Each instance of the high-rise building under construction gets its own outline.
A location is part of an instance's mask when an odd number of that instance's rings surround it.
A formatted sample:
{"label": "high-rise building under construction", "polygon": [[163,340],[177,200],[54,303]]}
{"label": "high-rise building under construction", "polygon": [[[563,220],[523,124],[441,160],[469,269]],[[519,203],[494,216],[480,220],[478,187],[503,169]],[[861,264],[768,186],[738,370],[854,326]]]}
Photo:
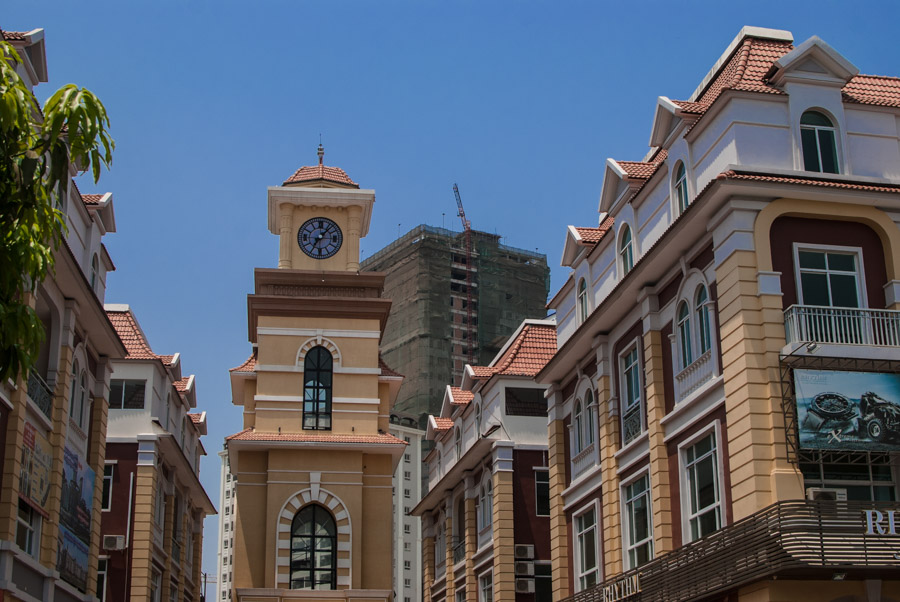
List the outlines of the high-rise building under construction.
{"label": "high-rise building under construction", "polygon": [[385,363],[406,376],[394,409],[419,416],[438,412],[446,385],[458,382],[466,363],[487,365],[524,318],[544,318],[549,285],[549,270],[545,255],[500,244],[500,235],[471,230],[471,252],[467,253],[465,234],[421,224],[362,262],[361,269],[386,273],[383,296],[392,300],[393,304],[381,347]]}

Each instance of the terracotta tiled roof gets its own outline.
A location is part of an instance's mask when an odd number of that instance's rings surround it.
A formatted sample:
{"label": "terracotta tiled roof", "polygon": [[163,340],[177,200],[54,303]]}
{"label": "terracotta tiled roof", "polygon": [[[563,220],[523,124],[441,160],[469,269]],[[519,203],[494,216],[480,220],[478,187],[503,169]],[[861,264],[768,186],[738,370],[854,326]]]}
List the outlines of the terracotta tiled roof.
{"label": "terracotta tiled roof", "polygon": [[101,199],[106,195],[100,194],[82,194],[81,196],[84,204],[87,206],[97,206]]}
{"label": "terracotta tiled roof", "polygon": [[202,413],[187,413],[187,416],[191,419],[192,423],[197,424],[201,423],[202,417]]}
{"label": "terracotta tiled roof", "polygon": [[791,184],[799,184],[830,188],[877,192],[900,193],[900,185],[882,184],[875,184],[810,177],[787,176],[750,173],[731,170],[718,174],[717,179],[737,180]]}
{"label": "terracotta tiled roof", "polygon": [[624,161],[617,161],[618,165],[626,172],[628,178],[633,179],[649,179],[653,174],[657,168],[657,164],[646,162]]}
{"label": "terracotta tiled roof", "polygon": [[358,184],[350,179],[350,178],[343,169],[336,167],[331,167],[319,164],[312,166],[304,166],[299,169],[283,183],[286,185],[292,183],[323,180],[352,186],[358,188]]}
{"label": "terracotta tiled roof", "polygon": [[168,365],[172,365],[175,356],[173,355],[160,355],[156,356],[165,364]]}
{"label": "terracotta tiled roof", "polygon": [[435,430],[442,432],[452,429],[454,424],[452,419],[448,418],[441,417],[435,416],[431,416],[435,423]]}
{"label": "terracotta tiled roof", "polygon": [[672,102],[679,106],[683,112],[693,114],[702,114],[706,108],[703,104],[696,102],[673,100]]}
{"label": "terracotta tiled roof", "polygon": [[612,216],[608,216],[597,228],[583,227],[575,227],[575,228],[582,240],[582,243],[588,245],[594,245],[600,242],[605,234],[611,229],[614,223],[614,219]]}
{"label": "terracotta tiled roof", "polygon": [[229,370],[231,372],[248,373],[252,373],[256,372],[256,368],[257,362],[256,354],[255,353],[252,355],[240,365]]}
{"label": "terracotta tiled roof", "polygon": [[351,435],[322,432],[284,433],[257,431],[251,428],[226,437],[226,441],[276,441],[322,443],[348,443],[394,445],[407,445],[404,441],[390,434],[364,435]]}
{"label": "terracotta tiled roof", "polygon": [[174,385],[177,391],[182,392],[188,391],[187,390],[190,379],[190,377],[184,377],[174,382]]}
{"label": "terracotta tiled roof", "polygon": [[454,405],[468,405],[474,398],[474,392],[464,390],[458,387],[450,387],[451,397],[451,403]]}
{"label": "terracotta tiled roof", "polygon": [[126,359],[156,359],[160,358],[151,349],[142,331],[130,310],[107,310],[107,314],[119,337],[124,344],[127,351]]}
{"label": "terracotta tiled roof", "polygon": [[856,75],[842,89],[844,100],[848,102],[882,106],[900,107],[900,78],[880,76]]}
{"label": "terracotta tiled roof", "polygon": [[405,376],[393,370],[384,362],[383,358],[379,354],[379,366],[381,370],[381,376],[403,377]]}
{"label": "terracotta tiled roof", "polygon": [[500,358],[489,367],[471,366],[476,378],[485,379],[495,375],[520,376],[535,376],[553,356],[557,352],[556,330],[554,325],[526,323],[516,338]]}
{"label": "terracotta tiled roof", "polygon": [[2,34],[4,40],[9,41],[24,41],[26,38],[27,32],[7,31],[3,29]]}

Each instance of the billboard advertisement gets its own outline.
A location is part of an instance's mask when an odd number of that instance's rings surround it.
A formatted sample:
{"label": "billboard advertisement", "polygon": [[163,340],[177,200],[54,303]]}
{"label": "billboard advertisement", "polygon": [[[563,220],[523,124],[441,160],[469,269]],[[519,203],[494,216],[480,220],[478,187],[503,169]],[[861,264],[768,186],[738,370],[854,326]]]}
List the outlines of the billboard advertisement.
{"label": "billboard advertisement", "polygon": [[64,579],[84,591],[88,566],[88,552],[90,541],[95,474],[81,455],[67,444],[64,449],[63,476],[60,516],[59,552],[57,568]]}
{"label": "billboard advertisement", "polygon": [[46,504],[49,498],[50,484],[50,476],[52,461],[52,451],[48,440],[30,422],[25,423],[22,451],[22,460],[20,472],[20,495],[36,509],[46,515]]}
{"label": "billboard advertisement", "polygon": [[900,374],[797,369],[794,372],[794,381],[800,448],[813,450],[900,451]]}

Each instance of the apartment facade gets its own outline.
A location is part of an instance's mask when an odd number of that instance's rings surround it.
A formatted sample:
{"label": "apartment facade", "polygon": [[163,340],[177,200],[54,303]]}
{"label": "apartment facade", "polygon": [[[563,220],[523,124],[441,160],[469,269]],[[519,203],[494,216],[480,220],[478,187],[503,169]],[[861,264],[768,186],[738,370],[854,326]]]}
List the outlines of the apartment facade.
{"label": "apartment facade", "polygon": [[200,438],[207,433],[206,412],[197,412],[195,376],[183,374],[180,354],[160,355],[153,351],[133,311],[126,305],[107,304],[105,310],[127,350],[127,356],[112,362],[113,373],[110,385],[105,464],[102,473],[100,574],[104,577],[98,583],[97,596],[100,601],[199,602],[202,594],[201,573],[203,519],[216,511],[199,480],[200,458],[207,454]]}
{"label": "apartment facade", "polygon": [[221,462],[220,481],[218,540],[216,587],[215,600],[224,601],[231,601],[234,566],[234,519],[236,508],[236,483],[231,472],[227,452],[223,450],[218,454]]}
{"label": "apartment facade", "polygon": [[532,380],[556,350],[555,323],[551,320],[524,320],[488,366],[467,366],[458,387],[447,385],[439,416],[430,415],[426,437],[435,443],[425,460],[429,471],[429,491],[412,511],[423,520],[424,601],[429,602],[466,602],[487,601],[547,602],[551,599],[550,500],[544,387]]}
{"label": "apartment facade", "polygon": [[[111,361],[125,355],[125,348],[103,310],[107,274],[115,269],[102,238],[115,230],[112,194],[82,194],[70,179],[67,195],[58,202],[68,229],[55,253],[55,271],[38,285],[30,300],[47,332],[36,364],[30,372],[0,385],[0,534],[0,597],[15,600],[92,600],[97,590],[100,543],[100,502],[105,454],[105,433]],[[17,66],[18,73],[31,89],[48,79],[43,29],[28,32],[2,32],[3,39],[15,47],[24,62]]]}
{"label": "apartment facade", "polygon": [[232,475],[237,480],[234,531],[233,601],[317,599],[392,601],[392,477],[408,445],[390,433],[390,410],[403,379],[380,360],[379,348],[391,303],[381,297],[384,274],[359,272],[359,241],[368,232],[375,191],[360,188],[342,169],[323,165],[324,148],[319,147],[319,165],[301,167],[281,185],[268,188],[269,230],[280,238],[278,269],[256,268],[254,293],[248,296],[248,337],[253,348],[252,357],[231,372],[233,403],[243,406],[243,430],[225,439]]}
{"label": "apartment facade", "polygon": [[899,541],[891,518],[898,507],[898,415],[900,400],[900,263],[900,79],[861,75],[850,61],[817,37],[795,45],[789,32],[745,27],[688,100],[659,98],[652,123],[649,154],[640,161],[607,160],[596,226],[568,228],[562,262],[572,270],[568,281],[549,303],[558,319],[558,351],[536,377],[548,387],[549,474],[552,504],[550,522],[554,600],[883,600],[900,598],[894,549]]}
{"label": "apartment facade", "polygon": [[393,558],[392,562],[394,598],[396,602],[421,602],[423,578],[422,563],[422,534],[421,519],[411,514],[411,510],[422,496],[422,468],[423,464],[422,443],[426,433],[418,427],[418,417],[393,411],[390,416],[390,433],[407,444],[402,460],[395,470],[392,483],[393,499]]}

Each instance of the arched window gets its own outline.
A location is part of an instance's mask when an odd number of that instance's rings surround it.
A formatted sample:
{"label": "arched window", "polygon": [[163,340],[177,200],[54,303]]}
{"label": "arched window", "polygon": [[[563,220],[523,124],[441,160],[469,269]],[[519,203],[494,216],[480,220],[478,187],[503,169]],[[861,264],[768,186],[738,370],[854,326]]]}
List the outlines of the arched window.
{"label": "arched window", "polygon": [[593,444],[594,440],[595,407],[594,406],[593,395],[590,389],[585,392],[584,407],[584,418],[583,422],[584,434],[582,438],[583,444],[585,448]]}
{"label": "arched window", "polygon": [[461,432],[458,426],[455,429],[455,444],[456,456],[457,462],[462,456],[462,445]]}
{"label": "arched window", "polygon": [[691,337],[690,314],[690,309],[687,302],[682,301],[678,306],[677,315],[677,328],[681,363],[681,367],[685,368],[693,362]]}
{"label": "arched window", "polygon": [[333,360],[330,352],[322,346],[318,346],[309,350],[304,361],[304,391],[303,428],[314,430],[330,430],[332,426],[332,376]]}
{"label": "arched window", "polygon": [[622,229],[620,248],[619,252],[623,276],[629,272],[633,267],[634,263],[632,234],[628,225],[624,225]]}
{"label": "arched window", "polygon": [[492,524],[492,486],[491,475],[488,474],[479,491],[479,509],[478,513],[479,523],[479,532]]}
{"label": "arched window", "polygon": [[476,438],[481,438],[482,434],[482,407],[480,403],[476,405],[475,415],[476,431]]}
{"label": "arched window", "polygon": [[677,166],[674,184],[674,195],[676,199],[679,215],[685,211],[689,204],[689,199],[687,185],[686,170],[683,163],[679,162]]}
{"label": "arched window", "polygon": [[705,286],[700,285],[697,290],[695,296],[695,305],[696,309],[699,349],[700,356],[710,349],[710,326],[709,309],[707,305],[708,299],[708,295]]}
{"label": "arched window", "polygon": [[91,287],[96,293],[99,277],[99,262],[97,254],[95,253],[92,258],[91,264],[91,268],[90,281]]}
{"label": "arched window", "polygon": [[820,112],[816,111],[805,111],[801,117],[800,125],[801,141],[804,165],[804,170],[825,173],[839,173],[836,139],[836,130],[830,119]]}
{"label": "arched window", "polygon": [[78,395],[78,375],[80,371],[80,366],[78,360],[74,360],[73,367],[70,390],[70,409],[69,407],[70,417],[74,419],[76,410]]}
{"label": "arched window", "polygon": [[85,370],[81,370],[77,360],[73,363],[72,388],[70,398],[70,417],[79,428],[84,428],[84,411],[87,395],[87,375]]}
{"label": "arched window", "polygon": [[328,510],[317,504],[311,504],[299,510],[292,520],[290,547],[291,552],[290,565],[290,589],[335,590],[337,583],[336,573],[337,565],[337,529],[334,519]]}
{"label": "arched window", "polygon": [[582,278],[579,282],[577,294],[578,312],[579,322],[583,322],[586,320],[589,313],[588,306],[588,302],[587,287],[585,279]]}
{"label": "arched window", "polygon": [[583,423],[584,417],[582,411],[582,406],[580,400],[576,402],[574,410],[574,425],[575,451],[577,454],[583,450],[585,445],[583,439]]}

